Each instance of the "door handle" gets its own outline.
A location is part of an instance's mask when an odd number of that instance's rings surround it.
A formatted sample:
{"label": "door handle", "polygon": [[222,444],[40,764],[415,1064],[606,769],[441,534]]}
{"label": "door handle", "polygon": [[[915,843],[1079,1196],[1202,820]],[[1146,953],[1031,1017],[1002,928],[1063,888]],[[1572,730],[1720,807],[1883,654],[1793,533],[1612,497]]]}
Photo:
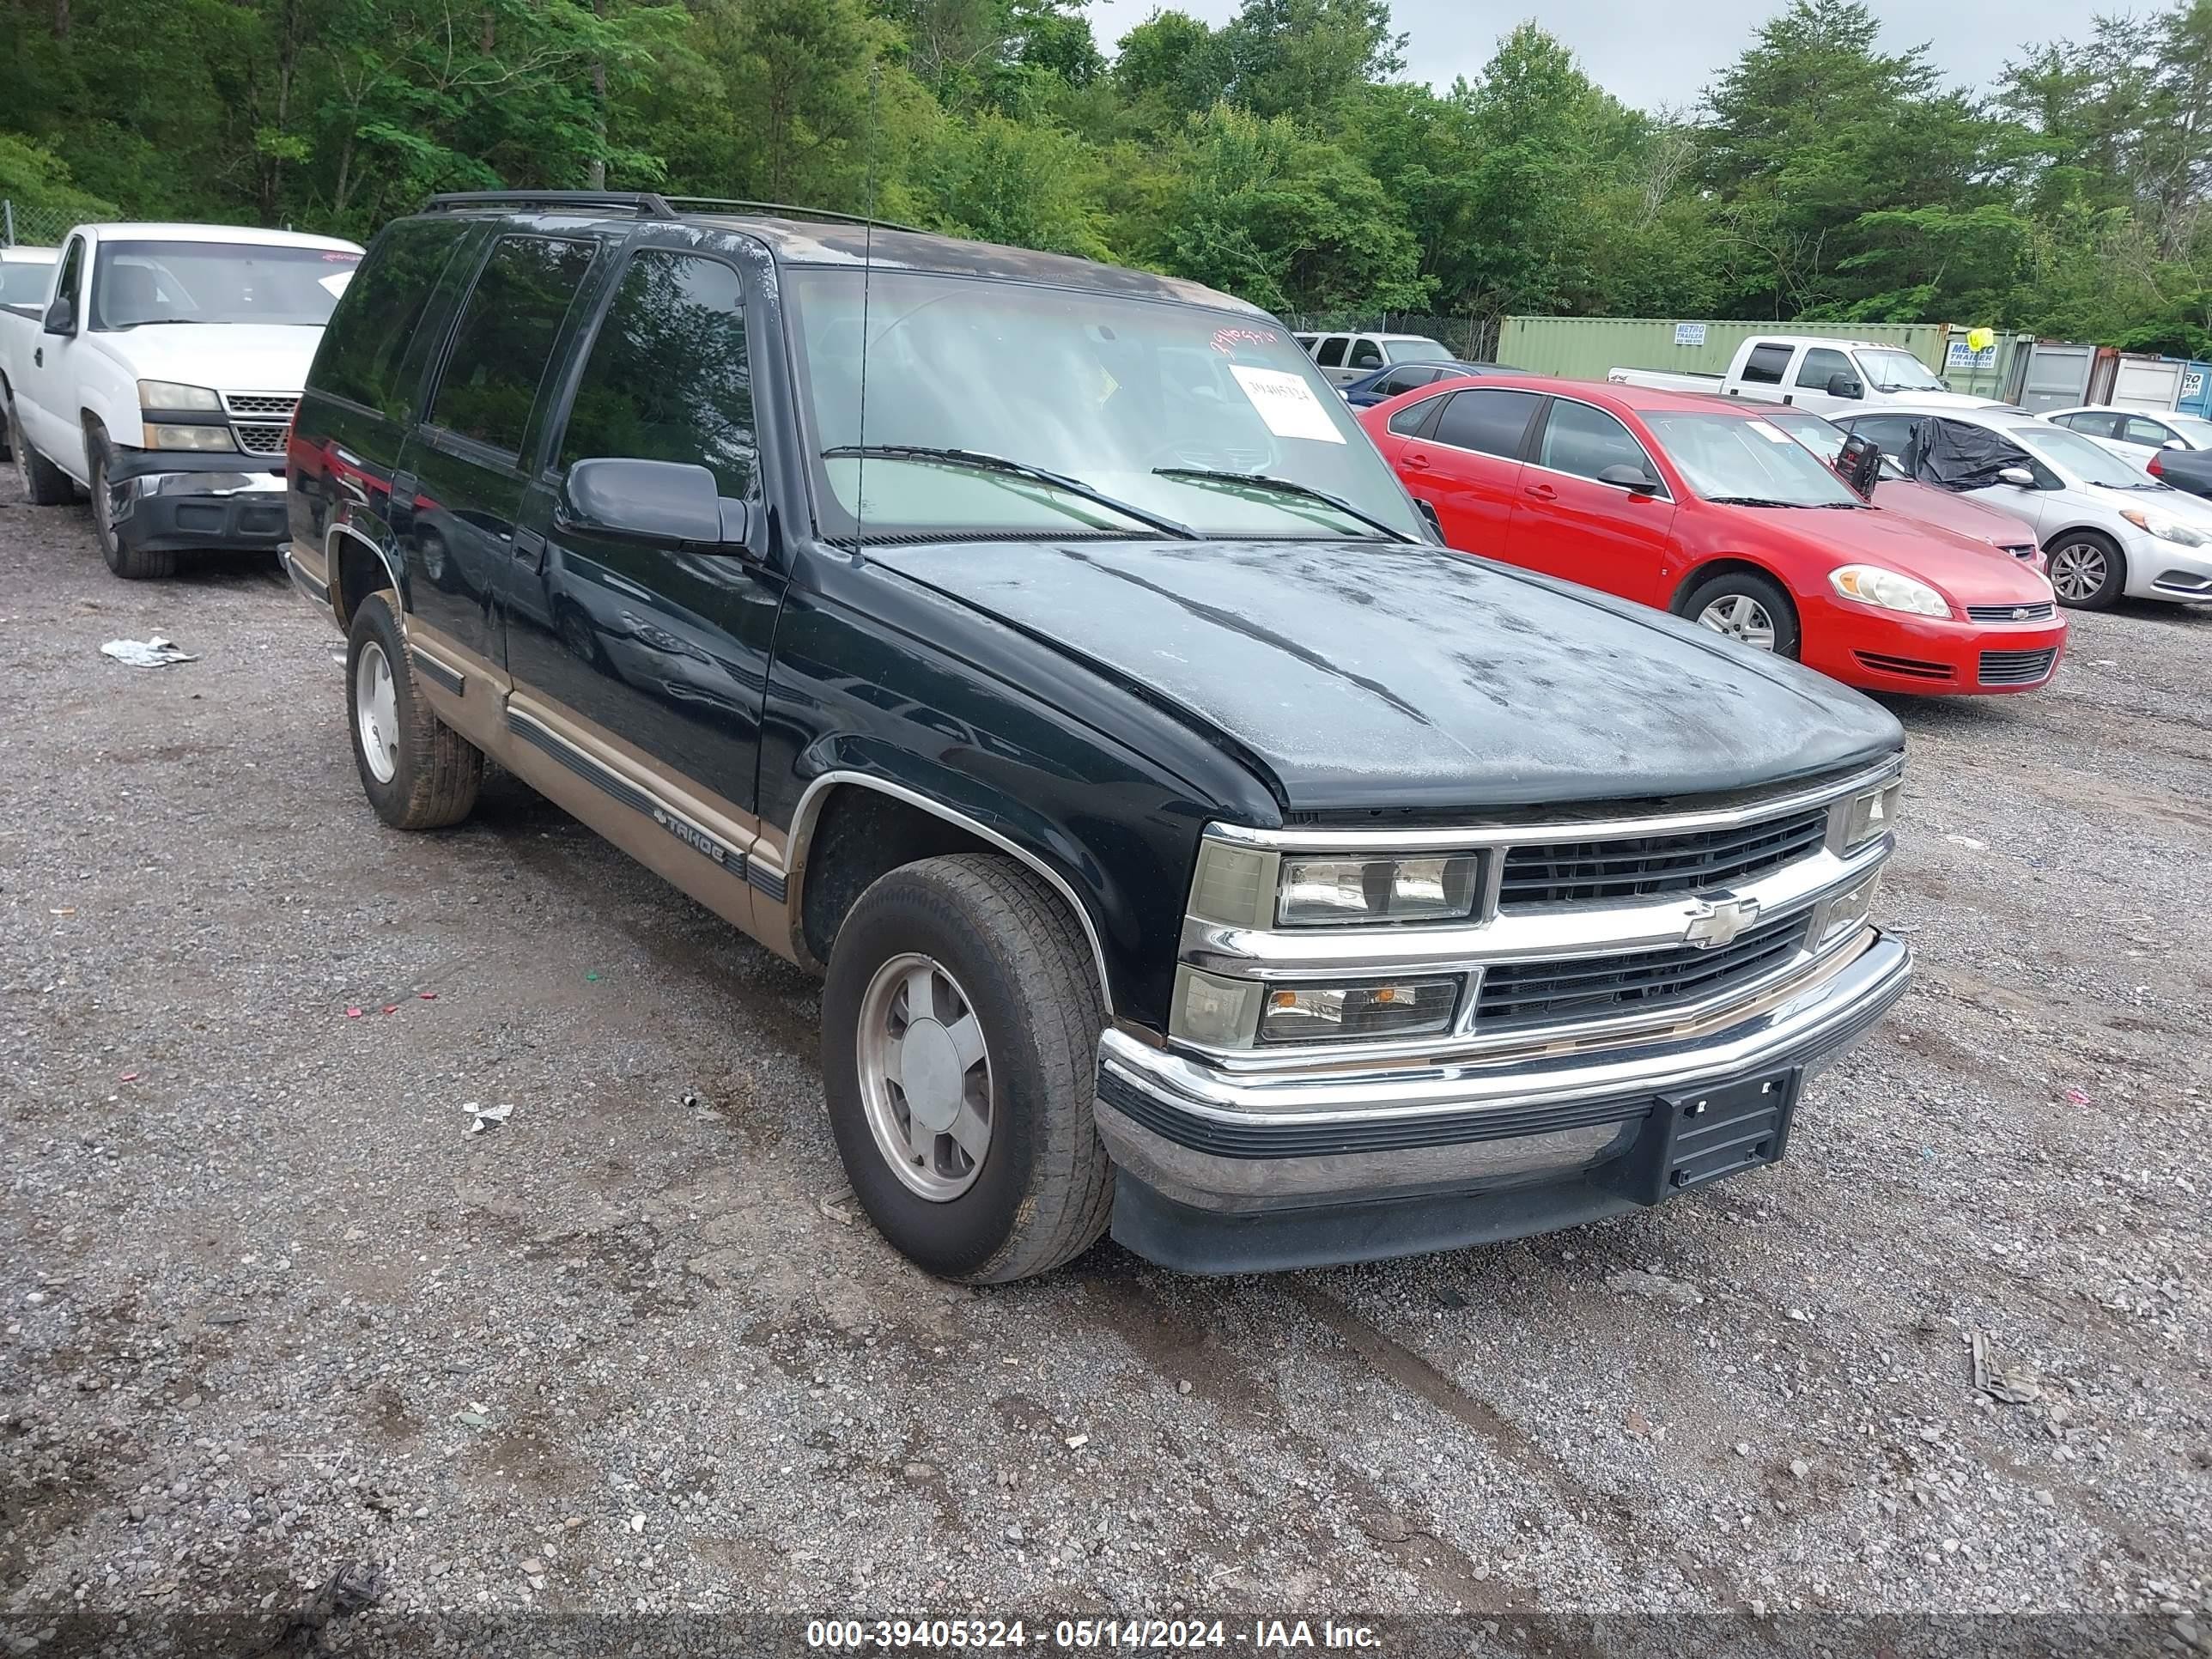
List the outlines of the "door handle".
{"label": "door handle", "polygon": [[43,345],[34,348],[33,359],[34,367],[43,367]]}
{"label": "door handle", "polygon": [[1414,453],[1407,454],[1403,459],[1405,465],[1412,470],[1425,471],[1429,469],[1431,464],[1428,457],[1424,453]]}
{"label": "door handle", "polygon": [[512,552],[516,562],[534,569],[541,568],[545,545],[544,537],[537,532],[526,529],[515,532],[512,538]]}
{"label": "door handle", "polygon": [[1524,485],[1524,494],[1541,501],[1553,501],[1557,499],[1556,492],[1552,486],[1543,483]]}

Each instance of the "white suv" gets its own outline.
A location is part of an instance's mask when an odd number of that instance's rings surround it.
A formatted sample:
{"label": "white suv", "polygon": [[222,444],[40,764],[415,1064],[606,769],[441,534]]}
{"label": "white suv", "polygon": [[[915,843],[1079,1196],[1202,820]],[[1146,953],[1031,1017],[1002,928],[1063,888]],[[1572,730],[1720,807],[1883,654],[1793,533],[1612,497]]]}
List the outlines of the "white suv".
{"label": "white suv", "polygon": [[1942,453],[1960,464],[1935,459],[1915,476],[2004,512],[2032,526],[2047,553],[2051,580],[2062,604],[2081,609],[2106,609],[2122,596],[2179,601],[2212,601],[2212,504],[2160,483],[2088,437],[2017,410],[1890,408],[1838,422],[1899,459],[1923,421],[1939,421],[1954,429],[1941,434]]}

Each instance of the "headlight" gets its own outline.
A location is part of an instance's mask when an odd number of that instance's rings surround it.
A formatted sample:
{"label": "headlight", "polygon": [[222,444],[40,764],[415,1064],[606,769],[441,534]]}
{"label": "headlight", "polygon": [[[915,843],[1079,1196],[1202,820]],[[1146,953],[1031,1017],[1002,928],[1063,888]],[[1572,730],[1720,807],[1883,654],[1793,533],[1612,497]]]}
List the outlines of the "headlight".
{"label": "headlight", "polygon": [[147,424],[143,428],[145,447],[151,449],[228,452],[235,448],[229,429],[226,426],[189,424]]}
{"label": "headlight", "polygon": [[1480,857],[1465,854],[1419,858],[1343,859],[1285,858],[1282,860],[1278,919],[1284,927],[1466,919],[1473,915],[1479,896]]}
{"label": "headlight", "polygon": [[1934,588],[1917,580],[1878,566],[1850,565],[1838,568],[1830,574],[1831,585],[1839,595],[1856,601],[1893,611],[1936,617],[1950,616],[1950,604]]}
{"label": "headlight", "polygon": [[1847,853],[1892,830],[1902,797],[1902,781],[1899,781],[1856,796],[1843,805],[1844,823],[1842,850]]}
{"label": "headlight", "polygon": [[1440,1033],[1449,1029],[1459,990],[1456,977],[1313,987],[1277,986],[1267,989],[1258,1036],[1263,1043],[1340,1040],[1370,1040]]}
{"label": "headlight", "polygon": [[219,395],[211,389],[193,386],[155,380],[139,380],[137,384],[142,409],[152,410],[220,410],[222,407]]}
{"label": "headlight", "polygon": [[2212,544],[2212,538],[2163,514],[2135,507],[2120,508],[2122,517],[2154,538],[2183,546],[2195,548]]}

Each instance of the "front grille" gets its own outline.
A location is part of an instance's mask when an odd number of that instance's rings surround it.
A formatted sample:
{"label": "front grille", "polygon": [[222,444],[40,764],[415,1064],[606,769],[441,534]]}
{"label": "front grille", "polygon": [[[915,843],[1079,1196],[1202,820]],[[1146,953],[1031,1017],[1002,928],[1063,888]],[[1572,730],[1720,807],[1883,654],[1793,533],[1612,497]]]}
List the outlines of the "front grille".
{"label": "front grille", "polygon": [[2015,685],[2038,683],[2050,673],[2057,654],[2057,647],[2034,650],[2015,651],[1984,651],[1980,656],[1979,679],[1982,685]]}
{"label": "front grille", "polygon": [[1777,869],[1814,852],[1824,842],[1829,817],[1826,805],[1784,818],[1736,828],[1593,842],[1514,846],[1505,857],[1499,893],[1501,906],[1620,898],[1722,886]]}
{"label": "front grille", "polygon": [[1983,623],[2039,622],[2051,620],[2056,614],[2056,603],[2046,601],[2017,605],[1969,605],[1965,608],[1970,619]]}
{"label": "front grille", "polygon": [[281,421],[289,421],[298,400],[296,395],[267,394],[225,394],[224,401],[230,413],[234,416],[273,418]]}
{"label": "front grille", "polygon": [[240,447],[247,453],[262,455],[283,455],[286,452],[287,426],[240,422],[234,428]]}
{"label": "front grille", "polygon": [[1727,945],[1708,948],[1682,945],[1583,958],[1503,963],[1487,969],[1478,996],[1476,1029],[1480,1034],[1516,1026],[1542,1025],[1655,1012],[1727,993],[1782,968],[1799,951],[1808,933],[1809,912],[1802,911],[1753,927]]}
{"label": "front grille", "polygon": [[1947,665],[1876,653],[1856,651],[1854,654],[1861,664],[1870,670],[1897,676],[1934,682],[1950,681],[1954,676],[1954,670]]}

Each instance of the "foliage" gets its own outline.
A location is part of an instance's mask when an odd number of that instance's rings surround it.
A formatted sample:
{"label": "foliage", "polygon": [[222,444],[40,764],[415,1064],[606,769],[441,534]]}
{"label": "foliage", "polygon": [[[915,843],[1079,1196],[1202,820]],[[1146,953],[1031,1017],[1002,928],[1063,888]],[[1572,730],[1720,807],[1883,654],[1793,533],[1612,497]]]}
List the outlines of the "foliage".
{"label": "foliage", "polygon": [[1247,0],[1218,27],[1175,9],[1156,10],[1104,54],[1083,0],[0,0],[0,191],[28,212],[263,221],[365,236],[436,189],[509,185],[642,187],[872,210],[960,234],[1162,267],[1281,309],[1365,313],[1421,309],[1478,324],[1507,311],[1972,322],[2192,354],[2212,344],[2212,0],[2172,0],[2154,15],[2096,20],[2085,40],[2026,45],[1986,96],[1947,85],[1926,46],[1891,50],[1861,0],[1786,0],[1688,112],[1632,111],[1592,84],[1565,44],[1533,22],[1511,29],[1479,76],[1441,91],[1411,83],[1388,0]]}

